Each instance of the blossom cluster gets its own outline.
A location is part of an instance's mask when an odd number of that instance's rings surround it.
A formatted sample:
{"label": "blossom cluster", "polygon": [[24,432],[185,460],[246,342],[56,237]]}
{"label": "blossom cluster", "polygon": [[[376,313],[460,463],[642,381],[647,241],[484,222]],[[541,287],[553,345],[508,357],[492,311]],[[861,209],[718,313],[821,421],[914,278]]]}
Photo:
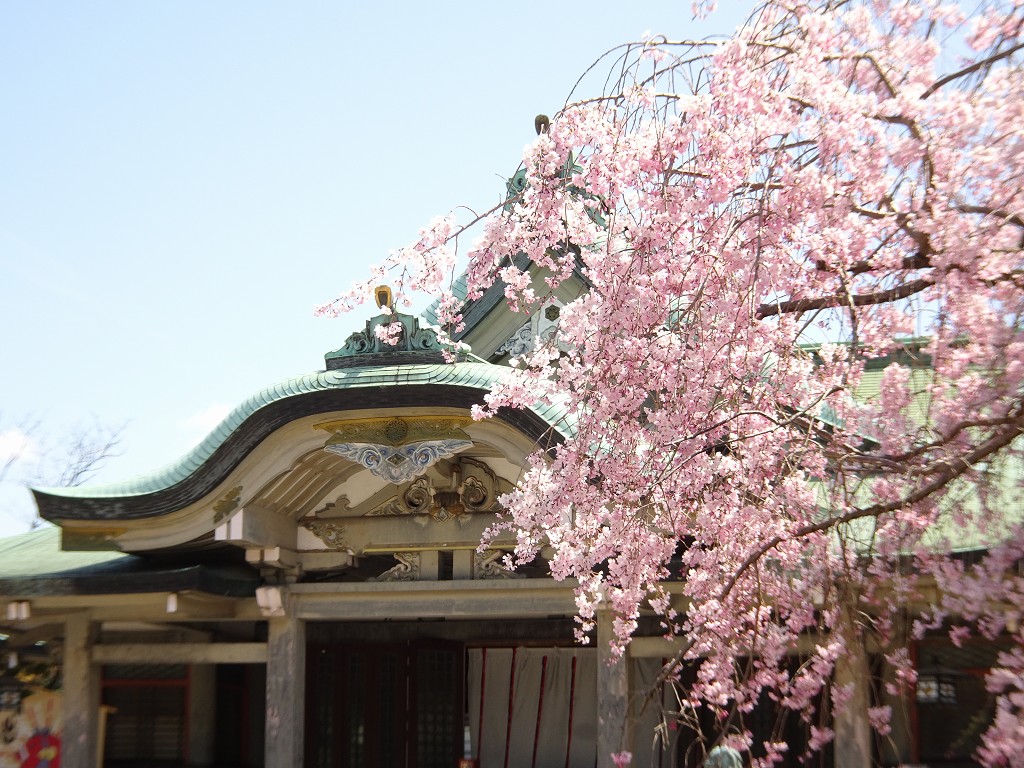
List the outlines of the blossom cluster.
{"label": "blossom cluster", "polygon": [[[517,363],[479,413],[558,401],[572,419],[573,434],[554,450],[537,451],[517,488],[504,499],[520,562],[550,546],[552,575],[577,580],[580,633],[589,632],[599,607],[613,609],[618,652],[628,643],[642,612],[654,610],[685,649],[666,672],[668,679],[692,670],[678,715],[710,709],[743,739],[742,719],[766,694],[808,722],[811,748],[825,744],[833,732],[815,718],[824,695],[840,710],[849,702],[830,682],[841,655],[875,642],[894,671],[888,693],[903,696],[915,680],[906,645],[916,634],[951,628],[997,636],[1024,611],[1024,590],[1003,583],[1022,553],[1001,544],[1021,537],[1007,511],[1020,503],[1019,438],[1024,430],[1024,76],[1021,50],[1024,9],[1019,2],[985,3],[969,21],[955,3],[860,0],[839,3],[771,0],[729,39],[718,43],[650,38],[612,52],[616,66],[603,91],[566,106],[524,154],[525,190],[481,220],[464,279],[471,299],[501,281],[510,307],[528,312],[547,299],[532,277],[543,269],[551,294],[566,280],[582,280],[588,291],[562,308],[556,336]],[[449,217],[432,222],[415,245],[398,252],[339,303],[344,306],[388,273],[404,293],[424,287],[443,296],[438,316],[457,328],[460,303],[449,287],[453,243],[464,231]],[[1020,647],[1004,656],[989,685],[1003,698],[979,756],[993,766],[1013,761],[1023,716]],[[965,537],[990,555],[971,567],[951,556]],[[822,641],[795,671],[791,652],[809,632]],[[765,763],[781,757],[786,745],[762,744]],[[913,628],[901,618],[912,605],[926,606]],[[880,729],[890,711],[880,705],[867,714]]]}

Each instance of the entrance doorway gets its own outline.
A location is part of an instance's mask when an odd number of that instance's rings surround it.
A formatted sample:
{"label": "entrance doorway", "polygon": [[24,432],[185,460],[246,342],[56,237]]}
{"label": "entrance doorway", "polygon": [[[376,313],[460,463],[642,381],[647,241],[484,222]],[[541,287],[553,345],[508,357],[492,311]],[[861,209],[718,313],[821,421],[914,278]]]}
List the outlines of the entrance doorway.
{"label": "entrance doorway", "polygon": [[306,765],[312,768],[451,768],[462,755],[464,738],[464,651],[461,644],[425,641],[407,643],[342,645],[310,645],[307,651]]}

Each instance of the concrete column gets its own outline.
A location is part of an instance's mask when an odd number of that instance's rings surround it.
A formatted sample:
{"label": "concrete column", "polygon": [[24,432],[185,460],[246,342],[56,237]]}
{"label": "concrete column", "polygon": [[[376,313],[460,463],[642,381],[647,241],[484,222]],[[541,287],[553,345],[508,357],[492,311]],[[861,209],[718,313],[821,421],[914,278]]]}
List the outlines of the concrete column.
{"label": "concrete column", "polygon": [[65,768],[93,768],[98,762],[98,715],[100,703],[99,668],[91,663],[91,648],[94,639],[95,629],[87,613],[73,614],[66,620],[64,634],[63,689],[62,701],[63,717],[62,751],[61,762]]}
{"label": "concrete column", "polygon": [[268,649],[266,699],[265,768],[296,768],[303,765],[304,710],[305,698],[305,622],[291,617],[276,617],[268,619]]}
{"label": "concrete column", "polygon": [[870,673],[867,655],[862,643],[849,643],[847,650],[836,662],[835,682],[838,687],[851,686],[852,696],[841,711],[837,712],[834,719],[834,768],[872,768],[872,732],[868,718]]}
{"label": "concrete column", "polygon": [[189,672],[188,739],[188,752],[189,764],[193,766],[213,766],[215,756],[214,745],[215,732],[216,680],[216,667],[212,664],[198,664],[190,666]]}
{"label": "concrete column", "polygon": [[611,652],[610,643],[614,636],[613,622],[614,616],[610,610],[599,610],[597,617],[597,645],[598,655],[597,678],[598,700],[597,768],[613,768],[612,753],[624,751],[632,752],[633,733],[629,713],[629,658],[625,655],[616,659]]}

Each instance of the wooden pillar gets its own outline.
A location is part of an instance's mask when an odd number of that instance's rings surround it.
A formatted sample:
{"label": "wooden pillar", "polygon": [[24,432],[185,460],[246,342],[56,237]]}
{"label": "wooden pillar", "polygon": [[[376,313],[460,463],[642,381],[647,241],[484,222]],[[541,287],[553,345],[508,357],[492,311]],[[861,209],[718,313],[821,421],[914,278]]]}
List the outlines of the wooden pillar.
{"label": "wooden pillar", "polygon": [[840,687],[850,686],[852,694],[842,710],[837,712],[834,719],[834,768],[872,768],[872,731],[868,717],[870,672],[867,655],[862,643],[854,642],[849,644],[846,651],[836,662],[835,679],[836,685]]}
{"label": "wooden pillar", "polygon": [[216,681],[216,666],[212,664],[193,664],[189,669],[188,739],[189,743],[188,754],[189,764],[195,766],[210,766],[214,764],[215,755]]}
{"label": "wooden pillar", "polygon": [[98,717],[100,701],[99,688],[99,668],[91,663],[91,649],[94,638],[94,628],[87,613],[71,615],[65,622],[64,641],[62,709],[63,713],[63,725],[61,762],[64,768],[94,768],[98,761]]}
{"label": "wooden pillar", "polygon": [[613,768],[612,754],[624,751],[632,752],[632,730],[629,714],[629,661],[626,653],[615,659],[610,648],[610,643],[614,637],[614,614],[609,610],[598,610],[597,621],[597,644],[598,656],[597,679],[598,703],[597,768]]}
{"label": "wooden pillar", "polygon": [[301,620],[286,616],[268,618],[268,650],[266,692],[265,768],[296,768],[303,765],[304,708],[305,700],[305,624]]}
{"label": "wooden pillar", "polygon": [[[913,703],[899,680],[893,667],[887,663],[883,669],[883,703],[891,707],[891,733],[881,741],[881,762],[885,765],[898,765],[916,762],[914,754],[913,733],[910,712]],[[898,691],[894,694],[890,694],[885,686],[891,686]]]}

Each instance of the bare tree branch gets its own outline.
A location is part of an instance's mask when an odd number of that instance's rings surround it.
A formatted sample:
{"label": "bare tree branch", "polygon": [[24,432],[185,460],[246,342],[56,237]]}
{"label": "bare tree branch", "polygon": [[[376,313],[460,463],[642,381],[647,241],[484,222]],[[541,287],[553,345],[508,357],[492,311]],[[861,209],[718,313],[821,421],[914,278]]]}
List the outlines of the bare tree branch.
{"label": "bare tree branch", "polygon": [[851,306],[858,307],[890,303],[910,297],[933,285],[934,281],[928,278],[920,278],[895,287],[867,294],[856,294],[849,296],[842,294],[821,297],[794,299],[772,303],[762,304],[757,310],[757,317],[761,319],[787,313],[796,313],[843,306]]}
{"label": "bare tree branch", "polygon": [[1024,43],[1020,43],[1005,50],[997,52],[988,57],[979,60],[964,68],[939,79],[923,92],[920,99],[927,99],[937,91],[946,85],[956,80],[978,71],[1010,56],[1017,51],[1024,49]]}

